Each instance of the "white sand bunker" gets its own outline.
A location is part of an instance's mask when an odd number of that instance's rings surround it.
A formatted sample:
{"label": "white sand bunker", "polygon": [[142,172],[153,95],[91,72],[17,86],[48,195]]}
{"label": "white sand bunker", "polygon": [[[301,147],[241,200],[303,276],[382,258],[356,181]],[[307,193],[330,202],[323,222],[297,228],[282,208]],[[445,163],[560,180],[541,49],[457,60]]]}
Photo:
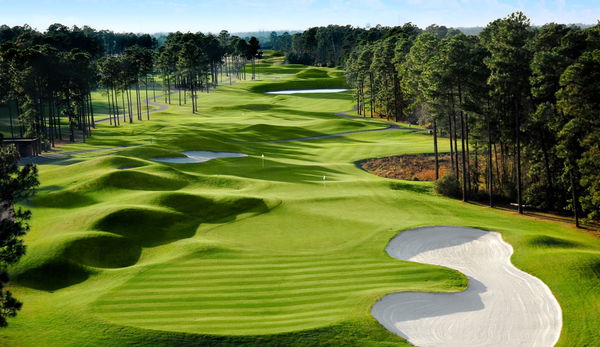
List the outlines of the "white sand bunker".
{"label": "white sand bunker", "polygon": [[449,227],[442,226],[415,229],[403,232],[390,241],[385,251],[394,258],[444,266],[460,271],[468,277],[469,285],[465,291],[457,293],[431,293],[401,292],[385,296],[373,306],[371,313],[387,329],[407,339],[410,343],[420,346],[553,346],[558,340],[562,325],[561,308],[548,287],[539,279],[516,268],[510,261],[513,250],[509,244],[503,241],[499,233],[464,227]]}
{"label": "white sand bunker", "polygon": [[282,95],[293,94],[298,94],[319,93],[336,93],[343,92],[348,90],[350,89],[302,89],[300,90],[288,90],[274,91],[266,92],[266,94]]}
{"label": "white sand bunker", "polygon": [[169,157],[151,158],[151,160],[159,162],[174,163],[199,163],[208,161],[213,159],[220,158],[230,158],[247,157],[247,155],[242,153],[221,152],[199,151],[186,151],[181,153],[187,157]]}

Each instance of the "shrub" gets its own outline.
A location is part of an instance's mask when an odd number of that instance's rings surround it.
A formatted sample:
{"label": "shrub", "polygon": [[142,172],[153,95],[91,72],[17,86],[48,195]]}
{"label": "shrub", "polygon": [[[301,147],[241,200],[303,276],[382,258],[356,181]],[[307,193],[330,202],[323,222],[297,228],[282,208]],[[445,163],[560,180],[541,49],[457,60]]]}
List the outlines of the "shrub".
{"label": "shrub", "polygon": [[454,198],[460,198],[462,195],[459,180],[451,173],[445,175],[437,181],[435,182],[434,187],[435,191],[439,194],[449,197]]}

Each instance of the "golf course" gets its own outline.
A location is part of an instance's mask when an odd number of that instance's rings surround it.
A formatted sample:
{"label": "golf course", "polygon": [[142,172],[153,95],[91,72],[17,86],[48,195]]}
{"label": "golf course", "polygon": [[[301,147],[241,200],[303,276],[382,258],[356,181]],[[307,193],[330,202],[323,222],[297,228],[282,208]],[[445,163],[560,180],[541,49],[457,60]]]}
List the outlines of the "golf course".
{"label": "golf course", "polygon": [[[364,172],[355,162],[370,158],[434,152],[431,134],[370,118],[343,117],[339,114],[355,116],[351,91],[307,93],[309,89],[347,88],[342,69],[287,65],[265,54],[256,80],[223,80],[216,90],[198,95],[198,111],[193,115],[190,104],[164,103],[164,96],[158,97],[150,119],[116,127],[101,121],[85,143],[64,144],[50,159],[38,161],[40,187],[33,198],[20,204],[32,211],[31,229],[24,238],[28,253],[10,269],[10,290],[24,303],[21,311],[0,334],[0,346],[27,346],[138,345],[147,346],[222,345],[290,346],[297,345],[374,346],[409,345],[403,337],[385,329],[371,314],[372,307],[384,296],[394,293],[458,293],[470,286],[466,275],[451,268],[392,257],[385,251],[391,239],[406,230],[431,226],[458,226],[494,232],[515,251],[507,255],[516,268],[542,281],[561,307],[562,329],[555,331],[559,346],[600,346],[600,239],[568,224],[543,220],[443,197],[434,193],[431,182],[386,179]],[[102,110],[105,96],[96,91],[93,96],[96,108]],[[438,138],[440,152],[449,152],[449,140]],[[299,89],[304,93],[270,93]]]}

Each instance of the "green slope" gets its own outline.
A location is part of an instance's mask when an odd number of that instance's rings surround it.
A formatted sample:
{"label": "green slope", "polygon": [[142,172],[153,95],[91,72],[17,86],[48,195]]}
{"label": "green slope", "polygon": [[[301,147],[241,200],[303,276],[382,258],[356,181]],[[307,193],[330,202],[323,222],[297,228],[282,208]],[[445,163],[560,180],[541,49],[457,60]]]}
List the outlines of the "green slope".
{"label": "green slope", "polygon": [[[431,137],[411,131],[379,131],[318,140],[270,143],[265,140],[287,139],[387,127],[374,120],[349,120],[333,114],[353,108],[350,94],[266,95],[262,91],[288,88],[341,87],[338,69],[316,69],[267,63],[260,66],[262,81],[243,81],[200,96],[200,114],[192,115],[188,104],[153,114],[151,120],[114,128],[102,123],[87,144],[66,145],[61,152],[127,145],[142,145],[132,148],[83,153],[40,165],[41,190],[34,200],[24,203],[33,210],[32,231],[27,235],[28,253],[12,270],[14,294],[24,302],[24,307],[8,328],[0,331],[0,344],[9,345],[228,345],[398,345],[403,340],[381,328],[369,313],[371,305],[384,294],[402,290],[443,292],[461,290],[467,282],[458,272],[438,267],[394,260],[383,251],[389,239],[402,230],[425,225],[462,225],[498,231],[515,247],[514,264],[546,281],[557,297],[565,313],[561,345],[599,345],[600,305],[600,240],[570,227],[467,204],[434,195],[428,182],[392,181],[370,175],[355,166],[356,160],[397,154],[431,152]],[[160,156],[177,156],[181,150],[205,150],[247,153],[249,157],[218,159],[199,164],[166,164],[148,160]],[[449,145],[442,140],[441,151]]]}

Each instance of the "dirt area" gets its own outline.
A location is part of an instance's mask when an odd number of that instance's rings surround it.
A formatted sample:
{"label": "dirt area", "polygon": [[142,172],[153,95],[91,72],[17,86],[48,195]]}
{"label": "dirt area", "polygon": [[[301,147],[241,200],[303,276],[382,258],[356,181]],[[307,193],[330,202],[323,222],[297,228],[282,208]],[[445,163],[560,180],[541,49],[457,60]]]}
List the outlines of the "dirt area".
{"label": "dirt area", "polygon": [[[382,158],[370,159],[366,160],[359,163],[360,167],[368,172],[382,177],[408,180],[431,181],[435,181],[435,156],[432,154],[409,154]],[[439,155],[439,176],[441,177],[451,170],[450,153],[443,153]]]}

